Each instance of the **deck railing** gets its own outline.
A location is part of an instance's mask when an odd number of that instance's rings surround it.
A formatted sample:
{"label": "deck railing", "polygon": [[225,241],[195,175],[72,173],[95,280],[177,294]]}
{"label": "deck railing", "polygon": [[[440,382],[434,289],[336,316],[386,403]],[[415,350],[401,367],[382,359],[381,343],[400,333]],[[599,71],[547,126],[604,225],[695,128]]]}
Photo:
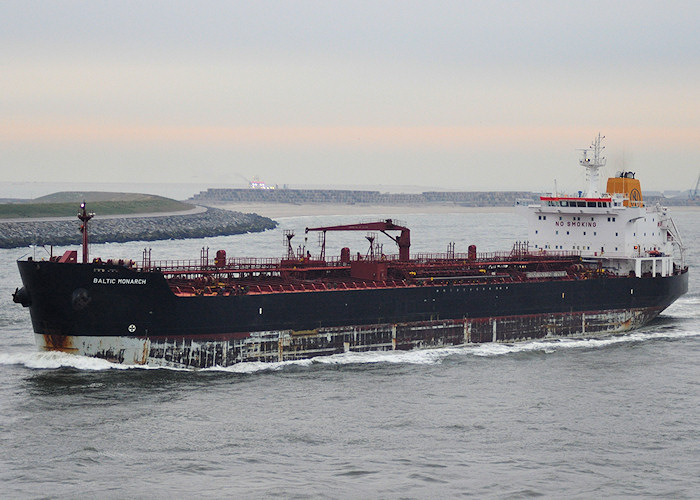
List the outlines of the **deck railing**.
{"label": "deck railing", "polygon": [[[204,271],[215,272],[218,268],[225,272],[235,271],[240,272],[250,271],[263,272],[267,270],[272,271],[282,269],[282,259],[276,258],[227,258],[224,265],[217,265],[217,261],[211,257],[207,259],[173,260],[148,260],[140,263],[139,268],[144,271],[157,269],[165,273],[195,273]],[[421,265],[464,262],[481,263],[507,262],[515,260],[532,261],[541,261],[555,259],[580,258],[580,251],[563,251],[529,252],[478,252],[475,259],[470,259],[468,253],[419,253],[412,256],[410,263]],[[313,257],[305,259],[299,259],[297,267],[301,269],[311,267],[342,267],[348,265],[335,256],[322,261]],[[351,261],[374,261],[394,263],[399,263],[399,255],[393,254],[372,258],[355,256]],[[283,269],[289,269],[296,266],[290,261],[286,261]]]}

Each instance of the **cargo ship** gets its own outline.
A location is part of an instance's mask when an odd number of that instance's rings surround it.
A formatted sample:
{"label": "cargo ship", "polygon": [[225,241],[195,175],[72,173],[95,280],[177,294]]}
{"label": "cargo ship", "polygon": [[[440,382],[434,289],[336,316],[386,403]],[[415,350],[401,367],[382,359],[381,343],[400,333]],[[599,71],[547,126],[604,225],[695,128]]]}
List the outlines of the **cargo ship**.
{"label": "cargo ship", "polygon": [[[644,326],[689,289],[681,236],[666,208],[644,204],[640,183],[632,172],[621,172],[608,179],[605,192],[598,191],[604,164],[600,134],[579,160],[588,177],[588,189],[569,196],[553,193],[535,200],[519,200],[515,207],[528,221],[528,242],[516,242],[508,252],[481,253],[472,244],[466,253],[456,253],[452,244],[445,253],[411,255],[410,229],[394,220],[307,228],[306,233],[318,233],[321,244],[318,256],[301,246],[294,250],[292,232],[285,232],[286,255],[279,259],[231,258],[221,249],[211,258],[205,249],[194,261],[156,261],[146,249],[141,261],[89,259],[88,224],[93,215],[81,206],[82,256],[77,249],[43,260],[28,258],[17,261],[23,285],[13,293],[13,300],[29,309],[38,348],[101,358],[120,363],[191,368],[226,366],[242,362],[278,362],[351,352],[411,349],[558,337],[619,333]],[[369,251],[353,253],[347,246],[336,256],[325,255],[326,235],[338,231],[368,232]],[[389,254],[374,240],[380,232],[395,242],[398,252]]]}

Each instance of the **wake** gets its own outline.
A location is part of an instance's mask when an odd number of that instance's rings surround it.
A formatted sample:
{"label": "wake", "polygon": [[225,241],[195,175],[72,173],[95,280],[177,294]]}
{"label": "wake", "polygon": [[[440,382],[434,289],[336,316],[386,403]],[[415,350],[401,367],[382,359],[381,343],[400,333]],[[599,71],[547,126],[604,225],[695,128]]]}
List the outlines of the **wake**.
{"label": "wake", "polygon": [[[542,353],[549,354],[576,349],[603,349],[613,346],[662,340],[677,340],[700,336],[700,329],[681,330],[676,323],[672,329],[665,328],[661,325],[651,325],[636,331],[618,335],[578,338],[571,337],[535,340],[513,343],[489,343],[405,351],[386,351],[352,352],[301,360],[278,362],[245,362],[226,367],[214,367],[197,370],[147,365],[128,365],[112,363],[106,360],[59,352],[46,352],[34,351],[11,353],[0,353],[0,365],[16,365],[35,370],[52,370],[64,368],[70,368],[82,371],[135,370],[212,371],[245,374],[283,370],[292,367],[307,367],[325,365],[389,364],[403,364],[426,365],[439,364],[449,357],[495,357],[512,355],[520,353]],[[693,317],[697,315],[695,304],[688,304],[684,310],[675,309],[674,319],[680,319],[693,308]]]}

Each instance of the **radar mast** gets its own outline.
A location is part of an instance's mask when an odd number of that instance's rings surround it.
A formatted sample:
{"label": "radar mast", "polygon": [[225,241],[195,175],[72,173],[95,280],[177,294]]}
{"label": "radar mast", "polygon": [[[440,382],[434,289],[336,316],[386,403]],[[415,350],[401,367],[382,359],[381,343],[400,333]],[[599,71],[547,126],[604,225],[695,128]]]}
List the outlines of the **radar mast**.
{"label": "radar mast", "polygon": [[586,175],[588,183],[588,188],[585,194],[586,198],[597,198],[601,196],[599,189],[600,183],[600,169],[606,165],[606,158],[602,156],[602,151],[605,147],[600,144],[605,137],[599,133],[589,148],[582,150],[582,157],[579,163],[586,168]]}

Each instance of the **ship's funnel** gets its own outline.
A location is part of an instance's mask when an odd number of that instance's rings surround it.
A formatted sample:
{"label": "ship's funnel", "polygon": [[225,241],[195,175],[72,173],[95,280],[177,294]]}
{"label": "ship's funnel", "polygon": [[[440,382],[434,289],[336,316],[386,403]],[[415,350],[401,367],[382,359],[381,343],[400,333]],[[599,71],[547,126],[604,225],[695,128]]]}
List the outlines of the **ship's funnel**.
{"label": "ship's funnel", "polygon": [[624,197],[623,206],[643,206],[643,199],[641,189],[640,181],[634,178],[634,173],[630,172],[621,172],[618,176],[609,178],[607,182],[607,186],[606,190],[608,194],[622,194]]}

